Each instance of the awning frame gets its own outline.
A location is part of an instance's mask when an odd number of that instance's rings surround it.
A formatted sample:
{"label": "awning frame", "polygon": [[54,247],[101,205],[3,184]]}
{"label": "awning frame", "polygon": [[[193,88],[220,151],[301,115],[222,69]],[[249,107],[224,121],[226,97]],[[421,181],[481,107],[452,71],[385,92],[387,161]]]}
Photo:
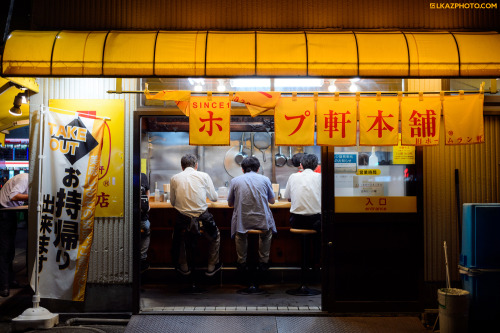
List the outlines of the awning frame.
{"label": "awning frame", "polygon": [[[417,78],[500,77],[500,34],[492,32],[407,31],[197,31],[13,31],[6,43],[2,59],[2,76],[73,77],[213,77],[221,78],[241,77],[346,77],[381,78],[388,77]],[[19,45],[29,45],[33,45],[23,54]]]}

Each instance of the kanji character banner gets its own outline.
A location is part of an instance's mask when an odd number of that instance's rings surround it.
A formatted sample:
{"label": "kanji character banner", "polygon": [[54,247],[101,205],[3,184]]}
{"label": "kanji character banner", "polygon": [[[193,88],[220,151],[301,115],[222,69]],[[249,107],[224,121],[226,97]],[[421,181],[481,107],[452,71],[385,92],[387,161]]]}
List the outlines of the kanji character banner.
{"label": "kanji character banner", "polygon": [[441,107],[441,101],[440,97],[429,96],[421,98],[417,97],[406,97],[401,100],[401,124],[402,144],[406,145],[422,146],[439,145]]}
{"label": "kanji character banner", "polygon": [[443,102],[443,108],[445,131],[445,144],[450,145],[458,145],[480,143],[484,143],[483,94],[476,94],[474,95],[448,96]]}
{"label": "kanji character banner", "polygon": [[274,116],[275,122],[275,141],[276,145],[295,146],[309,146],[314,145],[315,119],[315,102],[312,97],[292,98],[284,98],[282,97],[276,107]]}
{"label": "kanji character banner", "polygon": [[231,103],[228,97],[192,97],[190,101],[189,136],[190,145],[202,145],[206,146],[215,145],[230,145],[230,107]]}
{"label": "kanji character banner", "polygon": [[94,213],[97,201],[97,189],[104,121],[91,116],[58,113],[49,110],[45,115],[43,149],[41,198],[42,202],[41,219],[39,223],[38,255],[39,265],[39,289],[41,297],[78,301],[84,301],[87,272],[93,236]]}
{"label": "kanji character banner", "polygon": [[355,97],[348,97],[346,98],[319,98],[317,102],[317,144],[320,145],[343,146],[352,146],[356,145],[357,123],[357,102]]}
{"label": "kanji character banner", "polygon": [[392,146],[398,144],[399,120],[399,102],[397,97],[383,97],[379,98],[373,97],[369,97],[365,98],[362,98],[359,102],[360,146]]}

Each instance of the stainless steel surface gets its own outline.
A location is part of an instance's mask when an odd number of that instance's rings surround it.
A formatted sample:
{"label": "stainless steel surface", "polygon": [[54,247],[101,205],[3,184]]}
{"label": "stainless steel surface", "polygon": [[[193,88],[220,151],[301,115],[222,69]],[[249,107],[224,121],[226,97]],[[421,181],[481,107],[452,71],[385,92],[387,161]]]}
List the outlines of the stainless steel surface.
{"label": "stainless steel surface", "polygon": [[278,148],[278,152],[275,156],[275,162],[276,166],[280,167],[284,166],[287,162],[287,158],[286,156],[282,154],[281,147],[280,145]]}
{"label": "stainless steel surface", "polygon": [[240,142],[240,147],[238,153],[235,155],[234,160],[238,165],[241,165],[242,161],[249,155],[247,153],[243,151],[243,143],[245,135],[245,133],[242,133],[242,136]]}
{"label": "stainless steel surface", "polygon": [[[227,173],[232,177],[236,177],[243,174],[241,163],[242,162],[238,163],[236,158],[237,158],[240,153],[240,150],[236,147],[231,147],[227,152],[224,158],[224,168]],[[247,156],[246,149],[247,148],[243,149],[243,154]]]}
{"label": "stainless steel surface", "polygon": [[[286,333],[330,332],[335,333],[377,333],[381,332],[394,333],[422,333],[427,331],[417,316],[401,316],[387,317],[375,316],[371,317],[365,316],[354,317],[350,316],[337,317],[329,316],[311,316],[306,309],[297,309],[297,313],[304,312],[300,315],[277,315],[273,316],[265,315],[250,316],[240,315],[228,315],[224,307],[215,309],[212,311],[224,316],[196,315],[185,316],[186,312],[197,312],[193,309],[186,309],[183,314],[145,314],[132,316],[124,333],[138,333],[143,332],[152,333],[175,332],[218,332],[243,333],[247,332]],[[256,309],[250,313],[268,312],[268,309]]]}
{"label": "stainless steel surface", "polygon": [[265,151],[270,147],[271,143],[271,137],[269,133],[265,132],[256,132],[254,136],[253,140],[255,147],[261,151],[262,153],[262,159],[265,163],[266,161]]}
{"label": "stainless steel surface", "polygon": [[289,155],[287,159],[287,164],[289,167],[293,167],[292,156],[292,148],[293,147],[289,146]]}

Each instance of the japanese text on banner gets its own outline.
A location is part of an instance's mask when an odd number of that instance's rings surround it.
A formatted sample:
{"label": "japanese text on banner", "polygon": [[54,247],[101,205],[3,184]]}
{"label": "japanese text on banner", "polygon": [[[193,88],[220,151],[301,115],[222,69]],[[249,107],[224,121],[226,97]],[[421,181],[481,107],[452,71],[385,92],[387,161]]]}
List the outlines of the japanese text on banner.
{"label": "japanese text on banner", "polygon": [[399,100],[395,97],[384,97],[377,100],[377,98],[367,97],[369,98],[364,98],[359,101],[360,135],[360,146],[384,146],[397,145],[398,141],[399,123]]}
{"label": "japanese text on banner", "polygon": [[276,145],[301,146],[309,146],[314,145],[315,113],[315,102],[313,98],[307,98],[281,98],[275,109],[275,113],[274,117],[275,121]]}
{"label": "japanese text on banner", "polygon": [[320,145],[343,146],[352,146],[356,145],[357,124],[357,100],[353,97],[351,98],[319,98],[317,102],[317,144]]}
{"label": "japanese text on banner", "polygon": [[401,121],[402,145],[427,146],[439,144],[439,140],[441,111],[441,102],[440,97],[426,97],[421,100],[417,97],[407,97],[402,99],[401,104]]}
{"label": "japanese text on banner", "polygon": [[458,96],[450,96],[443,101],[443,108],[445,131],[445,144],[450,145],[458,145],[480,143],[484,143],[484,132],[483,105],[484,99],[482,94],[474,94],[476,95]]}
{"label": "japanese text on banner", "polygon": [[230,108],[231,104],[228,97],[191,97],[190,104],[189,131],[189,140],[191,145],[202,145],[206,146],[213,145],[230,145]]}
{"label": "japanese text on banner", "polygon": [[52,112],[47,112],[44,128],[44,153],[42,181],[42,215],[39,227],[40,233],[38,241],[39,277],[40,297],[79,301],[84,300],[87,273],[93,234],[94,213],[97,201],[97,186],[104,122],[103,120],[81,116],[69,115]]}

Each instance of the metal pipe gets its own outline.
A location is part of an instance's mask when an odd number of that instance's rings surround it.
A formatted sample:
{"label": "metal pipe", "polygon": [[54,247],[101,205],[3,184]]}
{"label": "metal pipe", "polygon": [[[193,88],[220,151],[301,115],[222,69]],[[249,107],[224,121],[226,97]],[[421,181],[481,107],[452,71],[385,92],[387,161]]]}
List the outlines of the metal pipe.
{"label": "metal pipe", "polygon": [[[344,91],[346,92],[337,92],[338,94],[343,95],[355,95],[359,93],[361,95],[374,95],[378,94],[389,95],[397,95],[398,91],[370,91],[350,92]],[[414,91],[399,91],[403,95],[414,94],[439,94],[442,92],[446,94],[457,94],[462,91],[453,91],[426,91],[422,92]],[[315,91],[316,92],[308,91],[298,91],[294,93],[296,93],[299,95],[311,95],[315,94],[330,95],[334,96],[336,93],[329,92]],[[113,90],[108,90],[107,93],[110,94],[120,94],[124,93],[129,94],[142,94],[146,91],[138,90],[119,91]],[[236,93],[227,91],[225,92],[220,92],[200,91],[201,92],[192,93],[192,96],[205,95],[209,92],[213,95],[226,95],[230,93]],[[464,90],[463,93],[478,93],[483,92],[480,90]],[[283,95],[290,95],[295,92],[285,91],[287,92],[279,92]],[[148,91],[151,93],[157,93],[161,91]]]}

